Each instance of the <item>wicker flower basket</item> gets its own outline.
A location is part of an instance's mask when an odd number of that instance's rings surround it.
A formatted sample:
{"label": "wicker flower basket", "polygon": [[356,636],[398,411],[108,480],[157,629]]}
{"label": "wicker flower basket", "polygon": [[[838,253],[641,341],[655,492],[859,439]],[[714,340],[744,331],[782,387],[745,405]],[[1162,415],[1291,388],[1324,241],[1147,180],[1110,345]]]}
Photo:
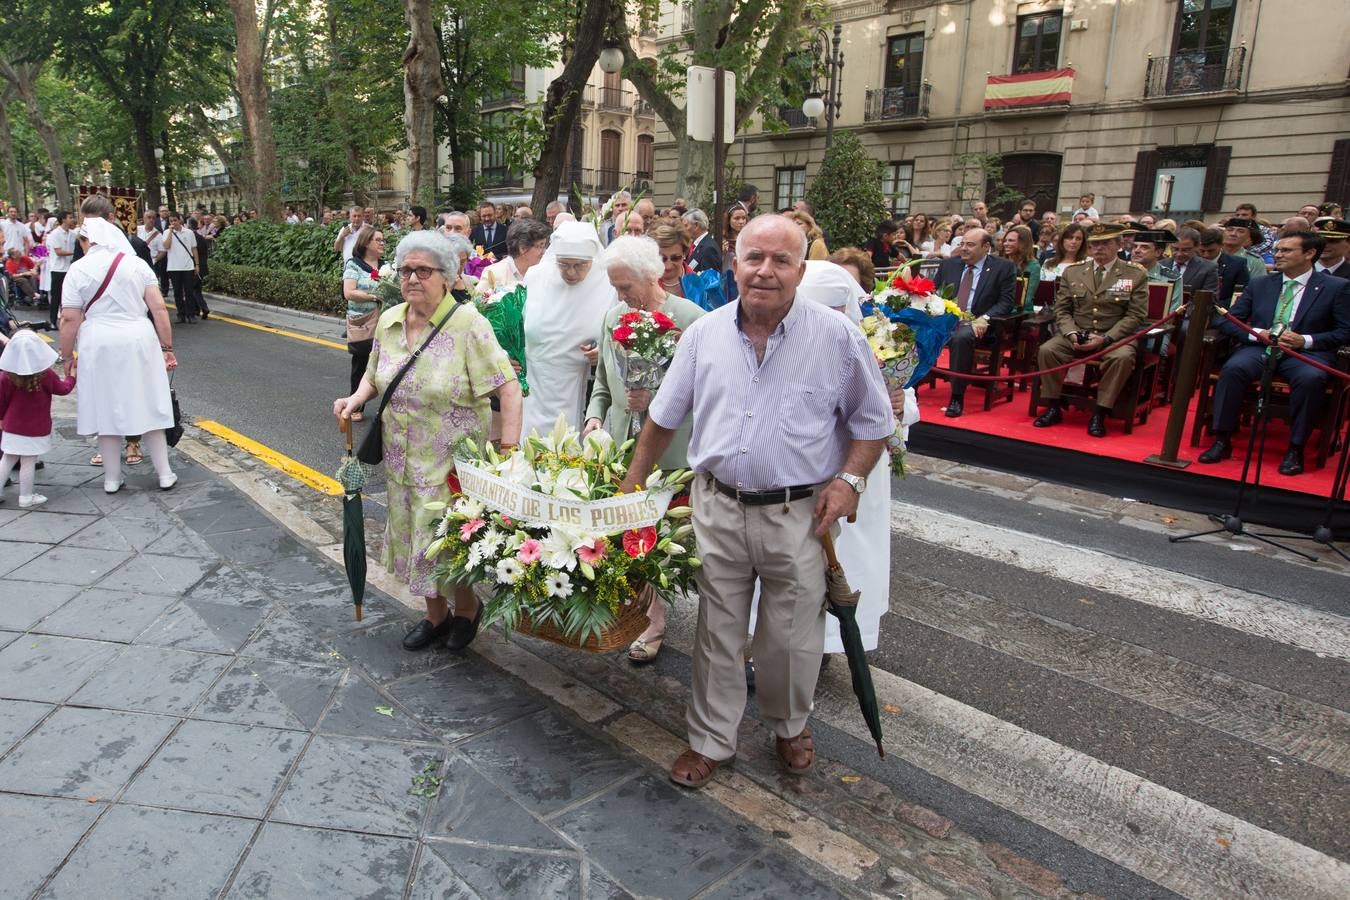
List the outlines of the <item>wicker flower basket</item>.
{"label": "wicker flower basket", "polygon": [[522,616],[517,628],[519,632],[566,647],[592,653],[603,653],[622,648],[626,648],[647,628],[646,604],[635,600],[621,608],[614,622],[604,631],[598,640],[592,636],[579,645],[574,637],[569,637],[551,623],[535,623],[526,615]]}

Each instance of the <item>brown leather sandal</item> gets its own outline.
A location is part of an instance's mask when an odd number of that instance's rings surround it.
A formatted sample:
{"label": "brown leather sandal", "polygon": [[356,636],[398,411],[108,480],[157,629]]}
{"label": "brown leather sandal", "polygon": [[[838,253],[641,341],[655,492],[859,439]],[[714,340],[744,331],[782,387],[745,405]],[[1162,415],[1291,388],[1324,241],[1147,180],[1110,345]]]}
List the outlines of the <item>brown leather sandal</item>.
{"label": "brown leather sandal", "polygon": [[714,772],[721,766],[731,766],[735,757],[722,761],[711,759],[691,749],[686,749],[674,762],[669,773],[670,780],[678,785],[693,789],[702,788],[710,781]]}
{"label": "brown leather sandal", "polygon": [[804,728],[801,734],[791,739],[776,738],[776,754],[781,765],[790,773],[796,775],[804,774],[810,771],[814,762],[814,743],[808,728]]}

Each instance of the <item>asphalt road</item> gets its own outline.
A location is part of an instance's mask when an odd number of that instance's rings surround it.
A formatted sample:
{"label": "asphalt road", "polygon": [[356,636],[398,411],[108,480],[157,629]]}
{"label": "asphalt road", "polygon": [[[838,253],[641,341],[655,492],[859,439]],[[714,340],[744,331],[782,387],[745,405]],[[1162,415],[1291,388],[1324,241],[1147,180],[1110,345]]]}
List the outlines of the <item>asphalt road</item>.
{"label": "asphalt road", "polygon": [[[1350,870],[1350,655],[1350,582],[1343,567],[1309,566],[1211,541],[1170,546],[1160,533],[917,475],[893,484],[892,597],[874,664],[882,693],[939,695],[942,711],[904,726],[909,746],[880,763],[849,726],[847,680],[835,665],[817,695],[821,749],[941,813],[975,835],[1007,844],[1065,874],[1075,889],[1123,897],[1215,893],[1226,877],[1250,878],[1238,851],[1257,845],[1267,867],[1342,880]],[[330,403],[347,392],[348,359],[340,324],[217,300],[212,321],[175,328],[181,368],[174,382],[188,416],[213,420],[327,475],[335,472],[342,450]],[[668,647],[655,671],[687,683],[691,609],[672,617]],[[1168,813],[1166,833],[1147,833],[1132,799]],[[1250,828],[1266,844],[1229,845]],[[225,320],[234,318],[287,332],[266,331]],[[948,746],[946,728],[961,730],[961,740]],[[1207,860],[1216,840],[1228,856]]]}

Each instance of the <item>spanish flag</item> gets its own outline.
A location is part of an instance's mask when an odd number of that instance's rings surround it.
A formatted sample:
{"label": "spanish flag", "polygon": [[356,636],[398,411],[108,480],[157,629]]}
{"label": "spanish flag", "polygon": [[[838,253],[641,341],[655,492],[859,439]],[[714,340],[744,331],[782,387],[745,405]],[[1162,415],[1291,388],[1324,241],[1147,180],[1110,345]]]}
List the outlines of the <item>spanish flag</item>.
{"label": "spanish flag", "polygon": [[1074,74],[1074,69],[1056,70],[1005,76],[988,76],[984,108],[988,110],[1068,104],[1071,99]]}

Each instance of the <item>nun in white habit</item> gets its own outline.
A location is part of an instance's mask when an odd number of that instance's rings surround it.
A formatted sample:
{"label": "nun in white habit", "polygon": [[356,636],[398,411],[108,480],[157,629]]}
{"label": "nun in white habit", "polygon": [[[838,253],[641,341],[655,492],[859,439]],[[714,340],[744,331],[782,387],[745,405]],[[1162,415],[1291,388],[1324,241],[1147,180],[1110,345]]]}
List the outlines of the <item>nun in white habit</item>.
{"label": "nun in white habit", "polygon": [[531,392],[524,400],[522,438],[533,431],[547,436],[561,414],[578,431],[584,423],[588,381],[595,360],[605,313],[619,302],[603,268],[593,264],[602,249],[596,230],[586,223],[565,222],[553,231],[548,252],[538,265],[530,268],[523,282],[527,291],[524,318],[526,370]]}
{"label": "nun in white habit", "polygon": [[[856,616],[865,650],[875,650],[878,645],[881,618],[889,608],[891,534],[890,526],[891,473],[889,453],[884,453],[867,477],[867,488],[860,498],[855,523],[840,522],[841,530],[836,540],[837,555],[852,588],[862,592]],[[834,308],[856,322],[861,320],[860,304],[868,296],[854,277],[835,263],[823,260],[809,260],[796,296]],[[892,395],[894,412],[905,428],[918,421],[919,413],[913,389]],[[825,654],[844,653],[836,618],[826,615]],[[757,585],[750,621],[750,633],[754,633],[758,600]]]}

